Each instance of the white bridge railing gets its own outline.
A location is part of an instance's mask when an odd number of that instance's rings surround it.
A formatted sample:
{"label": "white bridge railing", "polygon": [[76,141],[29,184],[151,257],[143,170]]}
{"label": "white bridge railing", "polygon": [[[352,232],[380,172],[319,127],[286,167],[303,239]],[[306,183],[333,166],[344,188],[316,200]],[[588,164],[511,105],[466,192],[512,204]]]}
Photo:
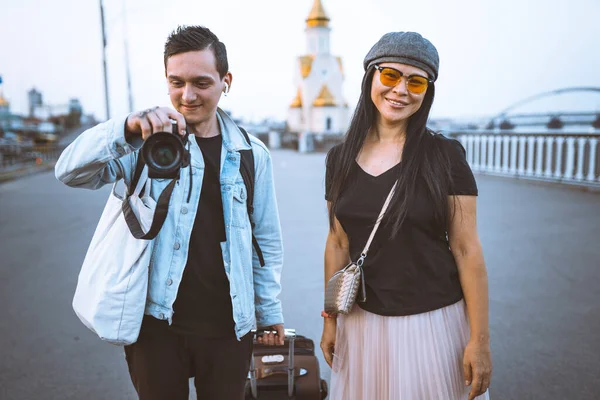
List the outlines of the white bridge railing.
{"label": "white bridge railing", "polygon": [[465,148],[467,153],[467,159],[473,171],[482,173],[516,177],[528,179],[551,181],[594,187],[600,187],[600,164],[598,146],[600,139],[600,130],[593,130],[593,133],[574,134],[570,133],[565,134],[555,133],[533,134],[497,131],[471,131],[455,132],[450,135],[459,140]]}

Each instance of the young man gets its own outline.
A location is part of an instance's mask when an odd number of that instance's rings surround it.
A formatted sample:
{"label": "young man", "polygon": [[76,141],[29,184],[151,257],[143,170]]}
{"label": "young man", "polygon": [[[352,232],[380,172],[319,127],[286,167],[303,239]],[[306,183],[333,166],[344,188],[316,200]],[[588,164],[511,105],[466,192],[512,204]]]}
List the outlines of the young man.
{"label": "young man", "polygon": [[[141,144],[155,132],[171,131],[170,119],[176,121],[181,135],[189,130],[190,166],[182,168],[171,197],[166,221],[154,241],[150,266],[150,280],[144,318],[137,342],[124,348],[131,378],[140,399],[188,399],[188,378],[194,376],[198,399],[242,399],[252,350],[251,329],[255,326],[278,332],[265,335],[260,341],[269,344],[283,344],[284,331],[281,304],[279,298],[283,251],[270,154],[263,144],[254,137],[250,137],[255,166],[253,228],[248,217],[246,188],[240,172],[241,151],[251,149],[244,135],[228,115],[217,107],[221,94],[230,91],[232,80],[224,44],[206,27],[179,27],[170,35],[165,45],[164,58],[166,77],[173,109],[157,107],[134,113],[124,118],[110,120],[86,131],[65,150],[56,165],[56,177],[68,186],[92,189],[123,179],[127,185],[131,182]],[[156,199],[171,179],[153,179],[151,196]],[[264,267],[253,250],[252,233],[263,253]]]}

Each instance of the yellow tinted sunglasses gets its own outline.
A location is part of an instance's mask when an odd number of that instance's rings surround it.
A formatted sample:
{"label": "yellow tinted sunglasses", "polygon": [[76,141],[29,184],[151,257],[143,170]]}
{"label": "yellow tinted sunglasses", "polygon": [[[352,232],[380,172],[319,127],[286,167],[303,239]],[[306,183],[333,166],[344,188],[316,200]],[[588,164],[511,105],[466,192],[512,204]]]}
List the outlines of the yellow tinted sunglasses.
{"label": "yellow tinted sunglasses", "polygon": [[[390,67],[382,67],[378,65],[373,65],[380,72],[380,82],[387,87],[394,87],[400,83],[404,74],[402,72]],[[414,94],[421,94],[425,92],[429,84],[434,82],[433,81],[422,76],[413,74],[405,77],[405,83],[408,91]]]}

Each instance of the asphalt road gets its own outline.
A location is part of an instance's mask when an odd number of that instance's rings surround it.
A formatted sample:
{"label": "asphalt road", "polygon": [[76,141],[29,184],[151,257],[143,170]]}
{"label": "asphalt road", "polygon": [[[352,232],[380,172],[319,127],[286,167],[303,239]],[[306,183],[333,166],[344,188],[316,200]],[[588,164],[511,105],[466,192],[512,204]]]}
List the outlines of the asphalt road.
{"label": "asphalt road", "polygon": [[[556,186],[543,186],[510,179],[479,176],[479,228],[489,273],[492,346],[494,367],[491,395],[494,400],[555,399],[598,399],[600,390],[600,195]],[[110,188],[92,191],[70,189],[56,181],[52,172],[44,172],[0,185],[0,302],[4,313],[0,319],[0,399],[136,399],[135,393],[130,382],[122,349],[102,342],[83,326],[72,311],[71,302],[80,266]],[[273,155],[286,251],[282,298],[287,325],[319,342],[321,328],[323,251],[327,228],[325,204],[323,196],[324,154],[301,155],[290,151],[275,151]],[[327,378],[330,371],[321,359],[322,375]]]}

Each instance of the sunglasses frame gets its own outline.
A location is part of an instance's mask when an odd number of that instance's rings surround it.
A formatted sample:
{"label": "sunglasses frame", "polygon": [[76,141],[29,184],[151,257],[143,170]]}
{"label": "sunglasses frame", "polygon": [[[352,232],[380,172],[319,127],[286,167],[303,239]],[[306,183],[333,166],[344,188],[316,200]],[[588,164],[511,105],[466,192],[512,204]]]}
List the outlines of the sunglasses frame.
{"label": "sunglasses frame", "polygon": [[[416,74],[412,74],[407,76],[405,76],[403,72],[396,69],[392,67],[383,67],[377,64],[373,64],[374,68],[380,73],[380,82],[381,80],[381,73],[383,69],[390,69],[400,74],[400,79],[398,82],[399,84],[402,80],[403,76],[405,79],[405,83],[407,91],[413,94],[420,95],[426,92],[427,88],[428,88],[429,84],[433,84],[434,81],[421,75]],[[424,91],[420,93],[416,93],[410,90],[408,86],[408,81],[414,77],[418,77],[427,80],[427,86]],[[389,87],[395,87],[397,84],[393,86],[388,86],[381,82],[384,86]]]}

